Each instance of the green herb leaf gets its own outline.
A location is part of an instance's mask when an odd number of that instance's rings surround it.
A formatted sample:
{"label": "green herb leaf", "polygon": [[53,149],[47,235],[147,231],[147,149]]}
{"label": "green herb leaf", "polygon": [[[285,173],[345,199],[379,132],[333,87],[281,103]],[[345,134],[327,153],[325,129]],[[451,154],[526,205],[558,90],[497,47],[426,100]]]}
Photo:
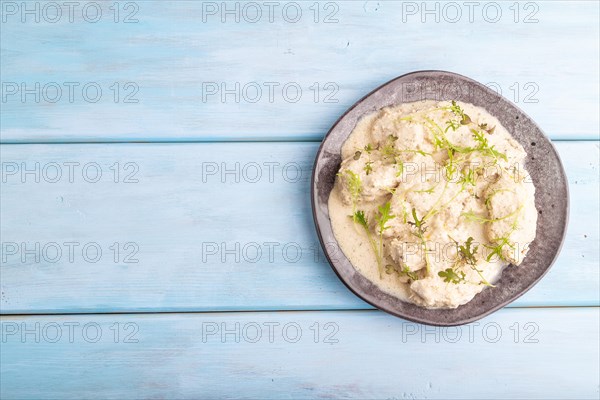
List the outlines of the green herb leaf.
{"label": "green herb leaf", "polygon": [[376,220],[378,227],[378,232],[381,236],[382,232],[390,227],[385,224],[396,216],[392,215],[390,211],[391,205],[389,201],[382,206],[379,206],[378,209],[379,212],[376,218]]}
{"label": "green herb leaf", "polygon": [[380,239],[379,249],[369,228],[368,221],[363,210],[357,210],[353,215],[354,221],[363,227],[376,258],[378,266],[380,277],[381,279],[383,276],[382,260],[383,261],[381,246],[381,241]]}
{"label": "green herb leaf", "polygon": [[400,273],[406,275],[407,277],[413,281],[419,280],[419,278],[416,272],[412,272],[407,265],[404,265],[402,271],[401,269]]}
{"label": "green herb leaf", "polygon": [[[347,180],[348,190],[349,190],[352,202],[353,214],[353,218],[356,211],[356,207],[360,198],[360,195],[362,191],[362,182],[359,175],[355,174],[352,170],[347,169],[345,172],[348,178]],[[338,172],[338,176],[342,175]]]}
{"label": "green herb leaf", "polygon": [[472,122],[470,117],[466,114],[465,114],[463,109],[453,100],[451,103],[450,111],[456,116],[461,118],[460,120],[460,124],[463,125],[467,125]]}
{"label": "green herb leaf", "polygon": [[397,160],[397,168],[396,177],[401,176],[404,170],[404,164],[402,160],[398,159]]}
{"label": "green herb leaf", "polygon": [[490,156],[496,159],[501,158],[507,161],[507,156],[504,154],[495,150],[494,146],[489,146],[488,140],[485,137],[483,132],[476,129],[471,129],[472,134],[475,141],[479,143],[475,150],[479,151],[486,155]]}
{"label": "green herb leaf", "polygon": [[408,223],[414,226],[420,231],[424,232],[424,224],[423,220],[424,218],[420,220],[419,219],[416,213],[416,211],[413,207],[412,212],[412,214],[414,222],[410,222],[410,220]]}
{"label": "green herb leaf", "polygon": [[445,132],[448,132],[449,129],[452,129],[452,131],[456,131],[460,126],[461,125],[460,122],[451,119],[446,122],[447,128],[446,126]]}
{"label": "green herb leaf", "polygon": [[459,246],[459,252],[462,258],[467,264],[472,265],[476,265],[477,259],[476,261],[475,255],[479,247],[478,245],[473,248],[471,248],[473,241],[473,237],[469,237],[464,245]]}
{"label": "green herb leaf", "polygon": [[444,278],[444,282],[449,283],[458,284],[462,282],[462,283],[466,283],[466,278],[465,280],[466,274],[462,271],[456,271],[452,268],[448,268],[444,271],[439,271],[437,275],[443,278]]}
{"label": "green herb leaf", "polygon": [[485,131],[489,134],[493,134],[495,130],[495,126],[489,128],[487,123],[483,123],[479,125],[479,128]]}
{"label": "green herb leaf", "polygon": [[510,235],[512,232],[503,237],[494,239],[495,245],[485,245],[485,247],[491,250],[486,259],[486,261],[490,262],[494,255],[498,255],[499,259],[505,262],[509,262],[502,254],[504,246],[508,246],[514,250],[514,246],[509,242]]}
{"label": "green herb leaf", "polygon": [[368,222],[366,217],[365,216],[364,211],[360,210],[359,210],[354,213],[354,220],[366,229],[368,229]]}
{"label": "green herb leaf", "polygon": [[461,175],[459,183],[463,184],[464,185],[469,184],[473,186],[476,186],[477,175],[476,175],[474,170],[471,168],[466,167],[462,172],[461,170]]}
{"label": "green herb leaf", "polygon": [[434,185],[428,189],[420,190],[414,190],[414,193],[425,193],[432,194],[437,186],[439,185],[437,184]]}

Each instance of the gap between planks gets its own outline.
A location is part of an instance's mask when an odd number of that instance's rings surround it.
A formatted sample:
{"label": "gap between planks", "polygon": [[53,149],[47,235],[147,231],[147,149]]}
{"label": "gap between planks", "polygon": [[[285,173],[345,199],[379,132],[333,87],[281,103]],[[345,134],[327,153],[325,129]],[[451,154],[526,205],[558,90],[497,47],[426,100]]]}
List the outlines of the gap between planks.
{"label": "gap between planks", "polygon": [[[271,138],[242,140],[238,139],[231,140],[223,139],[213,139],[209,138],[203,139],[191,139],[184,138],[180,139],[150,140],[130,140],[126,139],[120,140],[116,139],[111,141],[111,139],[98,141],[91,140],[87,141],[16,141],[12,140],[4,141],[0,141],[0,145],[78,145],[119,144],[188,144],[229,143],[314,143],[318,143],[322,142],[324,138],[315,138],[308,134],[306,138],[298,137],[291,138],[281,137],[275,137]],[[553,142],[600,142],[600,133],[596,138],[547,138]]]}
{"label": "gap between planks", "polygon": [[[119,311],[103,312],[99,311],[95,312],[73,312],[68,313],[56,312],[23,314],[21,313],[0,313],[0,318],[28,318],[44,316],[75,316],[98,315],[151,315],[174,314],[244,314],[261,313],[259,314],[272,313],[290,314],[301,313],[330,313],[337,312],[350,313],[365,312],[369,313],[380,312],[384,312],[376,308],[368,309],[350,308],[352,309],[311,309],[310,308],[293,310],[288,309],[258,310],[220,310],[198,311],[187,310],[179,311]],[[579,306],[511,306],[509,305],[496,311],[510,310],[533,309],[584,309],[588,308],[595,309],[600,309],[600,306],[591,305]]]}

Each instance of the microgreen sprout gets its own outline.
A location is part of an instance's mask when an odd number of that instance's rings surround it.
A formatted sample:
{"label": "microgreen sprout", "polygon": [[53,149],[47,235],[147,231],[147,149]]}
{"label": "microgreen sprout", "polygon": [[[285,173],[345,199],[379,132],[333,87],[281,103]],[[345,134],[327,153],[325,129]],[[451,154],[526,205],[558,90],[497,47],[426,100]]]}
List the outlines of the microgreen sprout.
{"label": "microgreen sprout", "polygon": [[459,246],[459,253],[462,258],[467,264],[471,265],[475,265],[477,261],[475,257],[475,253],[477,252],[479,246],[478,245],[473,248],[471,248],[473,240],[473,237],[469,237],[464,245]]}
{"label": "microgreen sprout", "polygon": [[452,129],[452,131],[456,131],[461,125],[460,122],[459,122],[455,120],[451,119],[446,122],[446,128],[444,132],[448,132],[448,130]]}
{"label": "microgreen sprout", "polygon": [[506,155],[496,150],[494,145],[490,146],[487,139],[482,131],[475,129],[471,129],[471,132],[473,135],[474,140],[479,144],[474,150],[481,152],[485,155],[493,157],[495,159],[501,158],[506,161],[508,160]]}
{"label": "microgreen sprout", "polygon": [[[382,206],[378,206],[378,213],[376,217],[376,221],[378,230],[379,240],[379,257],[381,262],[383,258],[383,232],[390,228],[385,224],[396,217],[390,212],[391,205],[389,201]],[[380,274],[381,272],[381,265],[380,267]]]}
{"label": "microgreen sprout", "polygon": [[479,247],[479,246],[472,247],[473,241],[473,237],[469,237],[464,245],[458,246],[459,254],[460,258],[463,263],[467,265],[473,270],[477,272],[481,279],[480,284],[483,284],[487,286],[494,287],[494,285],[490,284],[485,278],[480,270],[476,267],[477,263],[477,260],[475,256]]}
{"label": "microgreen sprout", "polygon": [[404,171],[404,164],[402,160],[398,159],[396,163],[397,167],[396,177],[397,175],[397,177],[401,176]]}
{"label": "microgreen sprout", "polygon": [[[362,210],[359,210],[354,213],[353,218],[355,222],[362,226],[367,236],[369,242],[374,252],[379,266],[381,262],[379,256],[377,246],[370,231],[368,222],[367,218]],[[378,268],[381,270],[381,267]]]}
{"label": "microgreen sprout", "polygon": [[437,184],[435,184],[428,189],[420,190],[414,190],[415,193],[425,193],[432,194],[437,186],[439,185]]}
{"label": "microgreen sprout", "polygon": [[479,128],[485,131],[489,134],[493,134],[495,130],[495,126],[490,127],[489,128],[487,123],[483,123],[479,125]]}
{"label": "microgreen sprout", "polygon": [[476,174],[474,169],[468,167],[462,170],[461,172],[461,176],[459,182],[463,185],[463,189],[468,183],[472,186],[476,186],[477,174]]}
{"label": "microgreen sprout", "polygon": [[499,257],[499,259],[505,262],[509,261],[504,257],[503,252],[504,247],[507,246],[514,250],[514,245],[510,241],[510,237],[514,231],[518,228],[518,219],[519,218],[515,217],[510,229],[504,236],[492,239],[493,245],[485,245],[485,247],[491,250],[486,259],[489,263],[495,254]]}
{"label": "microgreen sprout", "polygon": [[[362,192],[362,182],[359,175],[355,174],[352,170],[347,169],[345,172],[347,176],[347,182],[349,191],[351,196],[353,217],[356,223],[355,214],[356,216],[356,207]],[[337,173],[339,177],[342,173]]]}
{"label": "microgreen sprout", "polygon": [[438,276],[444,278],[444,282],[449,283],[458,284],[462,282],[462,283],[466,283],[466,278],[465,280],[466,274],[462,271],[455,270],[452,268],[447,268],[446,270],[438,272]]}
{"label": "microgreen sprout", "polygon": [[388,229],[387,222],[396,217],[389,212],[391,207],[389,202],[383,205],[378,207],[378,213],[375,218],[378,237],[378,243],[376,243],[370,231],[368,221],[363,211],[359,210],[354,213],[354,221],[363,227],[367,235],[367,237],[375,254],[381,278],[383,275],[383,269],[382,265],[383,261],[383,232]]}
{"label": "microgreen sprout", "polygon": [[455,116],[460,117],[460,124],[463,125],[467,125],[471,123],[471,119],[468,115],[464,113],[464,110],[455,102],[457,101],[452,100],[450,110]]}
{"label": "microgreen sprout", "polygon": [[524,205],[522,203],[516,210],[502,217],[495,218],[491,219],[480,216],[471,211],[462,214],[466,219],[470,221],[483,223],[492,222],[496,222],[501,221],[516,215],[521,211]]}
{"label": "microgreen sprout", "polygon": [[514,247],[509,241],[510,235],[505,236],[500,238],[496,238],[491,241],[495,243],[495,245],[485,245],[485,247],[491,250],[486,259],[489,263],[494,256],[494,255],[498,255],[499,259],[505,262],[509,261],[504,257],[503,252],[504,246],[509,246],[512,250]]}
{"label": "microgreen sprout", "polygon": [[410,270],[410,269],[405,263],[403,266],[401,270],[399,270],[392,265],[388,264],[385,266],[385,270],[386,274],[390,275],[394,273],[395,273],[401,276],[403,275],[409,278],[409,280],[414,281],[419,280],[419,277],[417,273]]}
{"label": "microgreen sprout", "polygon": [[488,208],[489,207],[492,205],[490,203],[493,197],[499,193],[508,192],[514,193],[514,191],[509,189],[503,188],[505,189],[498,189],[493,191],[485,200],[485,204]]}
{"label": "microgreen sprout", "polygon": [[[420,239],[423,249],[426,250],[426,246],[427,244],[425,238],[425,234],[426,228],[424,220],[425,220],[425,217],[419,219],[417,215],[415,208],[412,209],[413,222],[408,221],[408,224],[415,226],[415,232],[413,232],[413,235]],[[425,251],[425,255],[426,267],[427,275],[430,271],[430,267],[428,257],[428,253],[429,252]]]}

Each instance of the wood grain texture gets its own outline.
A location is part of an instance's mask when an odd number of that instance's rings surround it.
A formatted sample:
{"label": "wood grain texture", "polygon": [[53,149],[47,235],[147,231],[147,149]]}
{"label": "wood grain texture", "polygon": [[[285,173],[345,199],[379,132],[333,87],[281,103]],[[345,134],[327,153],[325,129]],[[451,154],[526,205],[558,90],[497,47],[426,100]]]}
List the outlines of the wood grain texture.
{"label": "wood grain texture", "polygon": [[[435,328],[409,323],[377,311],[110,315],[2,317],[3,347],[1,354],[1,397],[9,399],[91,398],[116,399],[151,398],[385,398],[402,399],[425,398],[483,398],[598,399],[599,370],[598,359],[599,312],[597,308],[561,309],[505,309],[477,323],[456,328]],[[40,332],[36,343],[35,329]]]}
{"label": "wood grain texture", "polygon": [[[1,214],[2,256],[1,309],[2,313],[48,313],[142,311],[284,310],[370,308],[347,290],[334,274],[320,252],[310,210],[309,181],[317,143],[198,143],[194,144],[25,145],[3,145],[0,149],[3,171]],[[537,286],[516,302],[512,306],[599,306],[599,211],[598,142],[557,142],[567,172],[571,194],[571,212],[568,236],[556,265]],[[35,171],[37,162],[41,182],[35,183],[35,172],[22,175],[25,169]],[[95,178],[98,170],[102,178],[96,183],[86,182]],[[74,166],[71,184],[67,164]],[[60,180],[52,184],[58,169],[62,174]],[[68,242],[75,242],[71,259]],[[97,248],[101,250],[101,257],[96,261]]]}
{"label": "wood grain texture", "polygon": [[[160,398],[599,398],[599,307],[534,308],[550,306],[599,306],[599,142],[557,142],[570,181],[571,213],[567,239],[557,264],[538,285],[514,304],[472,325],[446,329],[424,327],[372,310],[343,287],[321,255],[310,214],[309,179],[317,143],[299,143],[319,140],[345,109],[378,85],[401,74],[420,69],[442,69],[457,72],[492,86],[528,113],[552,139],[598,139],[599,2],[521,1],[517,23],[514,2],[500,2],[501,20],[492,24],[496,10],[475,9],[472,23],[465,3],[457,2],[462,17],[455,23],[447,2],[317,2],[310,1],[298,3],[303,16],[293,24],[294,9],[281,13],[288,2],[277,2],[272,23],[262,1],[262,19],[252,24],[253,10],[223,15],[223,7],[242,9],[248,2],[139,1],[100,2],[102,15],[94,22],[96,10],[79,1],[71,21],[65,4],[56,23],[52,2],[0,1],[0,158],[1,162],[0,247],[0,395],[1,399]],[[117,142],[122,141],[179,142],[266,141],[254,143],[58,144],[76,142]],[[88,315],[8,315],[43,313],[83,313]],[[422,7],[439,9],[426,15]],[[291,86],[286,99],[281,88]],[[295,87],[303,93],[295,102]],[[274,85],[272,101],[267,85]]]}
{"label": "wood grain texture", "polygon": [[[255,13],[242,2],[138,1],[118,3],[117,24],[113,2],[102,2],[102,15],[94,24],[96,9],[75,8],[72,23],[66,7],[54,24],[56,12],[46,6],[47,2],[36,2],[40,11],[23,15],[20,2],[3,2],[17,5],[17,9],[3,9],[1,44],[2,94],[1,140],[5,142],[235,140],[312,140],[321,138],[343,111],[374,88],[399,75],[421,69],[441,69],[460,73],[494,87],[525,110],[554,139],[598,139],[599,65],[598,2],[542,1],[523,3],[499,2],[500,13],[482,3],[471,11],[459,1],[457,10],[442,2],[361,2],[317,2],[318,17],[313,2],[298,2],[302,15],[296,23],[294,9],[284,7],[290,2],[278,2],[270,23],[269,10],[262,5],[261,19],[254,23]],[[222,98],[222,83],[230,90],[239,82],[240,88]],[[137,23],[123,23],[130,14]],[[286,95],[281,92],[286,84],[291,84]],[[295,95],[295,87],[301,87],[301,96]],[[225,7],[238,13],[224,14]],[[272,97],[268,85],[276,85]],[[23,88],[35,93],[23,95]],[[209,95],[216,86],[219,93]],[[96,86],[103,92],[96,96]]]}

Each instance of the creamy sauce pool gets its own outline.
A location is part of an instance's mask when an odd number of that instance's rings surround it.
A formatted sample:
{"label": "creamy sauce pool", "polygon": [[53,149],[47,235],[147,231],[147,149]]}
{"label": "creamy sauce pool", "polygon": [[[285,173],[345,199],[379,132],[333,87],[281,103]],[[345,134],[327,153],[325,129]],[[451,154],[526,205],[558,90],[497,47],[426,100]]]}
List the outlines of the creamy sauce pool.
{"label": "creamy sauce pool", "polygon": [[[496,283],[507,265],[521,263],[535,234],[537,215],[534,202],[535,189],[524,167],[526,152],[500,124],[498,120],[482,109],[466,103],[424,101],[384,109],[361,119],[342,147],[342,164],[328,203],[333,230],[340,248],[358,271],[382,290],[405,301],[429,308],[454,308],[469,301],[486,287]],[[380,231],[377,222],[386,204],[392,216]],[[357,211],[364,214],[366,226],[357,221]],[[424,222],[422,231],[415,225],[420,219]]]}

